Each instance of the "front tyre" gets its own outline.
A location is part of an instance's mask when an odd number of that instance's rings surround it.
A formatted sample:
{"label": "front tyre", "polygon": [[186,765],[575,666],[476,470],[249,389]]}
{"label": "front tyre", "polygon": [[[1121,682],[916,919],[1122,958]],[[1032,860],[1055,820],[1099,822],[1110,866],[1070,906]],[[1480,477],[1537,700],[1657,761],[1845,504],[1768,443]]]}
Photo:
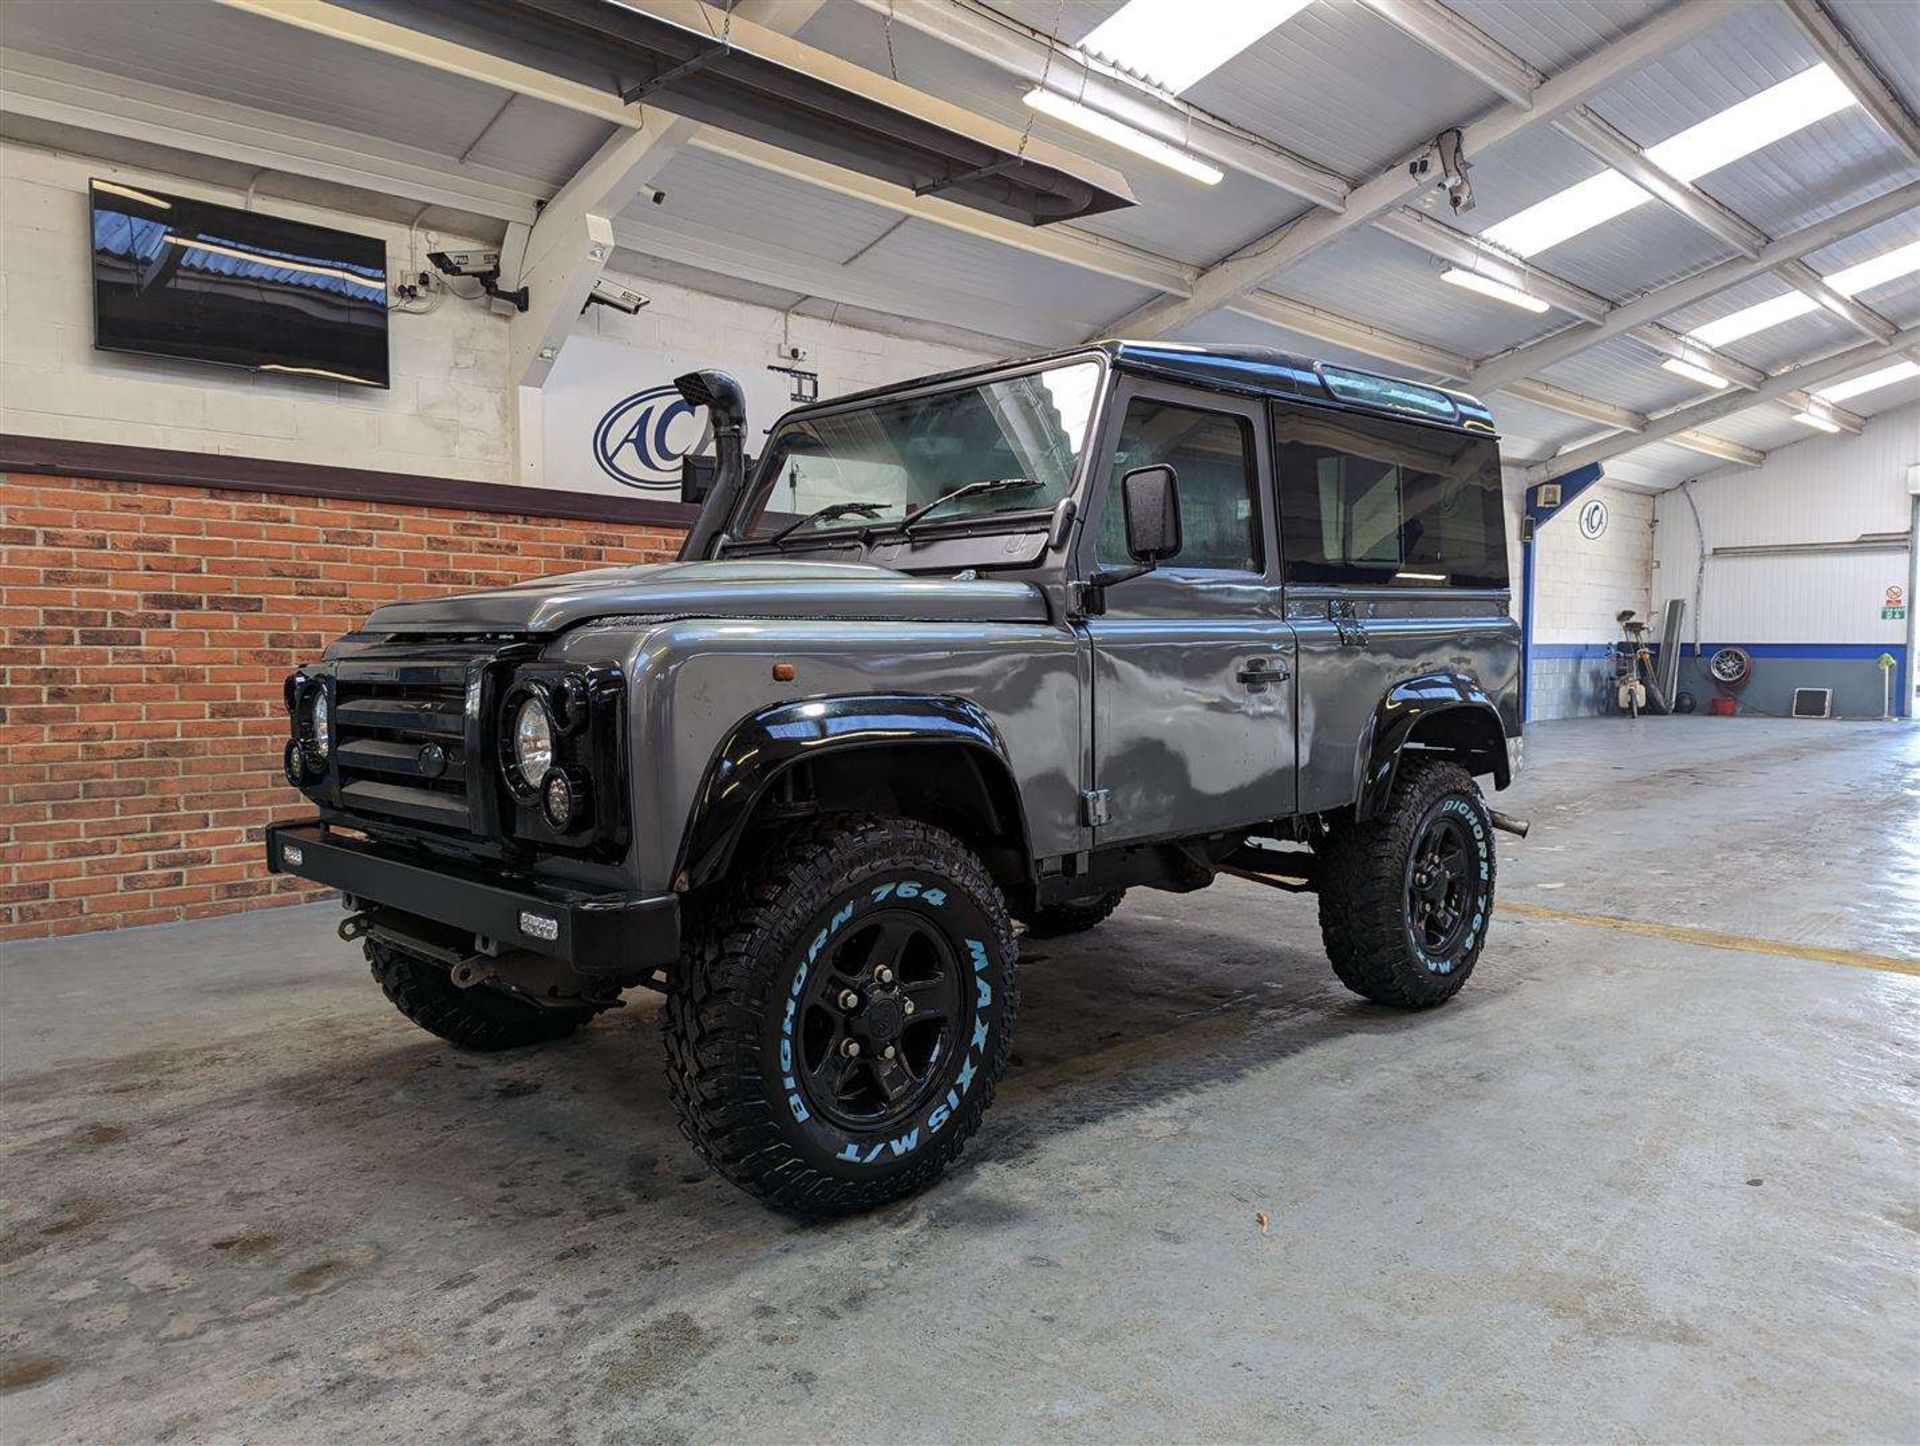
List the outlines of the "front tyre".
{"label": "front tyre", "polygon": [[1349,989],[1379,1004],[1408,1009],[1428,1008],[1448,1000],[1467,982],[1484,944],[1494,896],[1495,866],[1491,819],[1472,776],[1455,763],[1409,755],[1400,761],[1388,807],[1369,821],[1338,827],[1321,847],[1320,920],[1326,948],[1337,976]]}
{"label": "front tyre", "polygon": [[682,1130],[718,1173],[778,1208],[809,1217],[866,1210],[917,1191],[941,1175],[977,1127],[1007,1062],[1017,1003],[1016,946],[1002,894],[975,855],[942,829],[898,818],[839,816],[816,820],[777,837],[691,925],[662,1019],[671,1096]]}
{"label": "front tyre", "polygon": [[485,983],[464,990],[452,983],[448,967],[369,940],[364,947],[374,979],[399,1012],[423,1029],[459,1047],[480,1052],[492,1052],[555,1041],[572,1035],[599,1011],[590,1007],[560,1008],[537,1005]]}

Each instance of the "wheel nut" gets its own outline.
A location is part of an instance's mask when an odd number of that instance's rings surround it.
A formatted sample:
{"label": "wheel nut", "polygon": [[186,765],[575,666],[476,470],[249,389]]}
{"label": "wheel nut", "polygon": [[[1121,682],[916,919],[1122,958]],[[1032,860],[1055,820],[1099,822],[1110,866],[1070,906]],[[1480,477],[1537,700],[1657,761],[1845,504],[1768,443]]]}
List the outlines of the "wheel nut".
{"label": "wheel nut", "polygon": [[842,1053],[848,1058],[857,1057],[861,1051],[858,1041],[850,1039],[843,1044]]}
{"label": "wheel nut", "polygon": [[910,999],[903,1002],[903,1013],[909,1017],[914,1014],[916,1006]]}
{"label": "wheel nut", "polygon": [[883,1051],[883,1058],[890,1061],[896,1057],[896,1047],[889,1045]]}
{"label": "wheel nut", "polygon": [[875,975],[877,982],[884,986],[892,984],[894,979],[893,971],[889,967],[883,966],[877,970]]}
{"label": "wheel nut", "polygon": [[860,996],[854,991],[850,989],[844,991],[839,998],[839,1003],[843,1009],[850,1010],[857,1008],[860,1002]]}

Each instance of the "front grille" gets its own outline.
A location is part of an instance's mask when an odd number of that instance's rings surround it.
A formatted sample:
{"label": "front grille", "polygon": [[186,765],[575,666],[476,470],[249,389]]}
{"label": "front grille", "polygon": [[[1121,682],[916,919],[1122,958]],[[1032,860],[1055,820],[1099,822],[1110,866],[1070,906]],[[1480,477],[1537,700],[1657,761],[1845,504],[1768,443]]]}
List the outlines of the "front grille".
{"label": "front grille", "polygon": [[489,795],[484,730],[480,725],[488,662],[500,654],[498,642],[406,646],[354,655],[334,663],[332,782],[336,806],[348,813],[381,817],[437,831],[466,834],[482,832],[489,821],[478,815]]}

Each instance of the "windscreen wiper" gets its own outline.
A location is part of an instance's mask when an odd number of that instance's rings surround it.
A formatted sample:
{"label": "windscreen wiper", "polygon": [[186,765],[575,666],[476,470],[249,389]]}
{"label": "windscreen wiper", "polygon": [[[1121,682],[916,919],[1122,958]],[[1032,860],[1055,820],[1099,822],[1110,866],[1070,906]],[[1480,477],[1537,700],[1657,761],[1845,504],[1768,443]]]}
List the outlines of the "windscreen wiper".
{"label": "windscreen wiper", "polygon": [[829,505],[815,510],[799,518],[766,539],[768,543],[776,546],[799,529],[813,523],[834,520],[844,516],[861,515],[871,518],[877,516],[885,510],[885,505],[881,503],[857,501],[848,501]]}
{"label": "windscreen wiper", "polygon": [[931,512],[949,503],[965,497],[1000,492],[1038,488],[1046,485],[1036,479],[1021,477],[979,480],[965,484],[941,495],[908,513],[899,525],[903,534],[910,537],[912,527]]}

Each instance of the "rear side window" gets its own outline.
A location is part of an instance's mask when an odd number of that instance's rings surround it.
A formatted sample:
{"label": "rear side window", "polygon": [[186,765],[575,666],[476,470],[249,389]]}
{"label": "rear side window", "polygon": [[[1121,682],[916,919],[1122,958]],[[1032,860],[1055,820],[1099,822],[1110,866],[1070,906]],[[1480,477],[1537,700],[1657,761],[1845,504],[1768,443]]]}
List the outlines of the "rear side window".
{"label": "rear side window", "polygon": [[1275,408],[1275,464],[1287,582],[1376,587],[1505,587],[1508,582],[1506,535],[1497,444],[1493,440],[1384,420],[1337,418]]}
{"label": "rear side window", "polygon": [[1264,567],[1256,493],[1252,426],[1245,417],[1136,396],[1128,405],[1110,475],[1101,523],[1098,559],[1104,567],[1128,564],[1120,479],[1130,470],[1154,464],[1169,464],[1176,472],[1181,505],[1183,546],[1171,567],[1259,572]]}

